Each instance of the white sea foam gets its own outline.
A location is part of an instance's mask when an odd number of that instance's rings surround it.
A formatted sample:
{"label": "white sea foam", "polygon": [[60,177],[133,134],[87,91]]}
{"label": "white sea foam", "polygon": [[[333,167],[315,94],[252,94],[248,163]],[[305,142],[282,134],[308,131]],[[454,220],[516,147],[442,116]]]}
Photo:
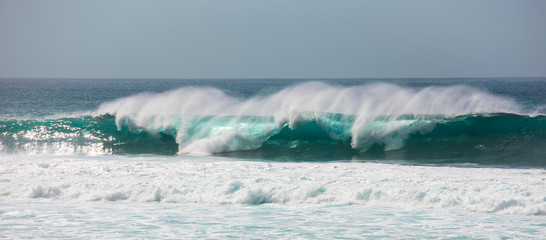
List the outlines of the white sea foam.
{"label": "white sea foam", "polygon": [[212,204],[262,204],[266,203],[289,204],[354,204],[372,207],[387,207],[403,209],[433,209],[523,215],[546,215],[546,196],[544,190],[546,171],[542,169],[520,169],[408,166],[388,164],[348,162],[326,163],[299,163],[228,161],[223,158],[195,157],[128,157],[118,156],[88,157],[9,155],[0,155],[0,196],[12,198],[35,198],[64,199],[74,201],[115,201]]}
{"label": "white sea foam", "polygon": [[228,239],[232,238],[249,239],[378,239],[442,239],[447,237],[458,239],[539,239],[546,235],[546,216],[513,216],[483,213],[424,210],[408,210],[388,208],[373,208],[361,205],[304,205],[270,204],[258,206],[215,204],[167,204],[128,202],[81,202],[66,200],[8,199],[0,197],[0,238],[13,239],[41,238],[64,239],[149,239]]}
{"label": "white sea foam", "polygon": [[[262,116],[273,117],[277,130],[286,125],[294,129],[302,120],[317,119],[324,113],[336,113],[354,116],[355,120],[351,126],[347,126],[352,137],[352,146],[357,149],[365,150],[376,142],[386,145],[386,150],[400,149],[403,145],[403,140],[411,133],[417,131],[425,132],[430,130],[433,123],[425,124],[424,122],[400,121],[401,115],[412,115],[418,118],[426,118],[431,115],[440,115],[448,118],[467,114],[492,113],[520,113],[520,107],[516,102],[509,98],[494,95],[464,86],[428,87],[421,89],[406,88],[390,84],[373,84],[350,87],[334,86],[318,82],[310,82],[286,88],[270,96],[239,99],[214,88],[185,88],[156,94],[146,93],[123,98],[101,105],[94,115],[109,114],[115,115],[118,129],[125,125],[131,128],[141,128],[153,133],[161,129],[175,129],[181,153],[213,153],[226,151],[254,149],[260,146],[274,128],[270,126],[259,131],[255,131],[253,136],[246,136],[236,131],[240,124],[247,125],[255,123],[237,121],[221,126],[235,129],[231,131],[220,131],[214,126],[199,126],[199,137],[189,137],[199,119],[204,117],[241,116]],[[384,125],[378,126],[375,120],[379,117],[383,118]]]}

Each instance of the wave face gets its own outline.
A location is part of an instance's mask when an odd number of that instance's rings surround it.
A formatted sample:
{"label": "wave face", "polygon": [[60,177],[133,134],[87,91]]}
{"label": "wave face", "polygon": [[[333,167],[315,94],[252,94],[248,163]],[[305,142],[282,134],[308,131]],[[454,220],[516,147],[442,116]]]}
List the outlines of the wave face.
{"label": "wave face", "polygon": [[440,160],[445,159],[481,159],[480,162],[504,160],[507,164],[518,160],[533,165],[545,166],[546,118],[541,112],[533,114],[523,113],[520,106],[512,99],[494,95],[464,86],[427,87],[419,90],[388,84],[372,84],[350,87],[333,86],[316,82],[310,82],[283,89],[273,94],[242,99],[231,96],[215,88],[197,88],[191,87],[160,93],[139,94],[105,103],[92,113],[79,116],[34,120],[0,120],[0,147],[3,152],[70,154],[138,154],[142,153],[161,154],[212,154],[281,160],[410,159]]}

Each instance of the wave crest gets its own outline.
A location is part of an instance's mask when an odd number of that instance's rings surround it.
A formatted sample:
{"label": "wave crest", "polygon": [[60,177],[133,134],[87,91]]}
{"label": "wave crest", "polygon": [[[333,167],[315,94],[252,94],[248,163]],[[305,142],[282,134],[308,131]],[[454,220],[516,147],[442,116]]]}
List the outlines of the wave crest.
{"label": "wave crest", "polygon": [[[115,116],[118,129],[125,125],[131,128],[141,128],[149,132],[156,132],[165,130],[174,131],[182,153],[213,153],[229,151],[256,149],[273,134],[286,126],[294,130],[299,124],[315,119],[333,138],[352,139],[351,146],[356,149],[366,150],[378,141],[386,145],[387,150],[401,149],[403,141],[410,133],[429,131],[436,121],[428,119],[431,115],[451,118],[456,116],[480,113],[520,113],[520,106],[511,99],[482,92],[465,86],[429,87],[419,90],[402,87],[390,84],[374,84],[351,87],[334,86],[318,82],[309,82],[283,89],[275,94],[247,99],[239,99],[214,88],[184,88],[157,94],[146,93],[123,98],[101,105],[94,115],[102,115],[109,114]],[[331,126],[332,119],[323,117],[326,114],[338,114],[351,120],[337,118],[337,123],[344,121],[343,125]],[[271,118],[275,125],[264,123],[263,119],[252,119],[247,116]],[[414,120],[399,120],[406,115],[414,115]],[[230,120],[221,119],[230,115]]]}

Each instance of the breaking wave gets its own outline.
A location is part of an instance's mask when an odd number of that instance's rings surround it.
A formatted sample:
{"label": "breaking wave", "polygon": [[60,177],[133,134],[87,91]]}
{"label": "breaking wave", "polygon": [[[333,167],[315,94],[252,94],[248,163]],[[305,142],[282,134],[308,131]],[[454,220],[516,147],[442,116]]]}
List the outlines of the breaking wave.
{"label": "breaking wave", "polygon": [[308,160],[382,159],[477,159],[494,162],[500,160],[507,162],[520,161],[533,165],[545,166],[546,116],[541,112],[530,114],[522,113],[518,104],[512,99],[494,95],[464,86],[429,87],[418,90],[390,84],[372,84],[353,87],[338,87],[316,82],[310,82],[286,88],[271,95],[242,99],[234,97],[214,88],[184,88],[162,93],[144,93],[105,103],[92,113],[77,116],[48,119],[0,119],[0,151],[16,153],[90,154],[190,154],[205,155],[214,154],[254,158]]}

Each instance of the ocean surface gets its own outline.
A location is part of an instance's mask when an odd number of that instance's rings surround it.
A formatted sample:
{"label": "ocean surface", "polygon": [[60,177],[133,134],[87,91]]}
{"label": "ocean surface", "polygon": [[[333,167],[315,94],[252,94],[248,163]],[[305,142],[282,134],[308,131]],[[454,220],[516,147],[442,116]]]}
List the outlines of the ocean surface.
{"label": "ocean surface", "polygon": [[121,239],[163,238],[352,239],[370,238],[385,239],[538,239],[546,237],[546,78],[466,78],[462,79],[226,79],[211,80],[33,79],[0,79],[0,238],[114,238]]}

